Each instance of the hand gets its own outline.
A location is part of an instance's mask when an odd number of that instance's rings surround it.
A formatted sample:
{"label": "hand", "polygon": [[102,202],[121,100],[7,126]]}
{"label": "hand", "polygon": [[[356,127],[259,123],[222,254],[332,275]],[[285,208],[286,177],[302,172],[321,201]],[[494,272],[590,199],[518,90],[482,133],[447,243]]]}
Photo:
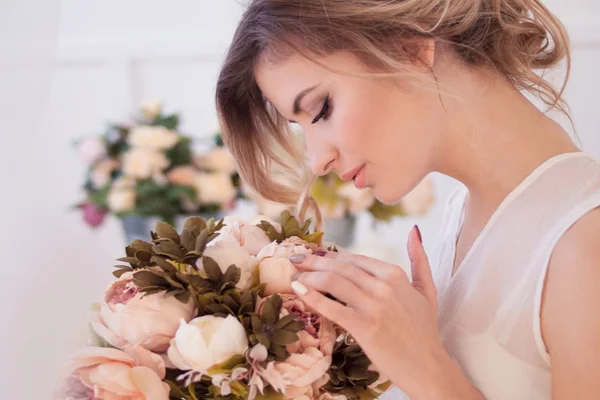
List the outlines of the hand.
{"label": "hand", "polygon": [[[324,256],[312,255],[303,256],[297,255],[290,258],[300,271],[292,285],[297,294],[310,306],[351,333],[380,372],[387,376],[411,398],[452,398],[454,393],[464,400],[467,393],[456,385],[473,388],[460,372],[443,347],[437,325],[437,292],[432,278],[428,259],[422,245],[418,228],[414,227],[409,237],[408,250],[411,261],[412,283],[400,267],[367,257],[345,253],[328,252]],[[347,306],[326,297],[321,293],[328,293],[348,305]]]}

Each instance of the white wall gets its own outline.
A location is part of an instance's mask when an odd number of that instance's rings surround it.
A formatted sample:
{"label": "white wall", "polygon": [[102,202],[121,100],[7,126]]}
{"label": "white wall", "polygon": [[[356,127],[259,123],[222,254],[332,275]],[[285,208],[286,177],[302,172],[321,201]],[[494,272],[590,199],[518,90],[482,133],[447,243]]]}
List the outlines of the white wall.
{"label": "white wall", "polygon": [[[198,137],[207,133],[216,125],[213,100],[215,79],[221,58],[242,10],[241,2],[234,0],[179,0],[175,1],[141,0],[110,0],[96,1],[63,0],[55,74],[47,93],[45,111],[39,129],[16,136],[8,125],[1,134],[9,145],[3,147],[3,218],[8,229],[1,229],[2,249],[10,261],[0,267],[4,278],[0,301],[7,326],[2,331],[3,336],[0,359],[12,361],[0,371],[0,387],[30,391],[31,395],[20,395],[24,399],[45,399],[46,380],[31,386],[31,375],[23,369],[27,365],[45,376],[53,376],[57,359],[77,342],[70,340],[80,332],[90,303],[95,300],[110,276],[114,259],[121,256],[124,243],[118,222],[111,218],[100,230],[92,231],[83,224],[78,213],[68,208],[79,199],[79,188],[84,170],[71,147],[72,141],[80,136],[101,132],[106,121],[122,118],[143,99],[162,99],[169,109],[184,114],[183,130]],[[600,59],[600,5],[595,1],[556,0],[548,3],[566,20],[573,38],[574,58],[571,84],[567,93],[581,139],[589,152],[600,157],[600,117],[598,97],[600,82],[596,67]],[[419,220],[426,240],[434,237],[441,209],[436,207],[429,218]],[[385,228],[394,241],[403,247],[408,226],[412,221]],[[447,178],[436,176],[438,196],[441,201],[455,183]],[[24,79],[0,89],[9,90],[17,97],[28,94],[19,88]],[[13,118],[15,124],[27,120],[27,111],[20,110],[19,119]]]}

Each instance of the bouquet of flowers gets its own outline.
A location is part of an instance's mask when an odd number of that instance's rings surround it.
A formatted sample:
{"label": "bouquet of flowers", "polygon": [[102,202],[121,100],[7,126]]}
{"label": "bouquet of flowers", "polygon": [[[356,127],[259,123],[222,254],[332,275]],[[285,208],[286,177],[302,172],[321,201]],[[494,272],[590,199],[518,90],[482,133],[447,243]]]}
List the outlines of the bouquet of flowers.
{"label": "bouquet of flowers", "polygon": [[193,152],[190,138],[178,132],[179,118],[177,114],[166,115],[162,111],[161,105],[157,102],[142,105],[141,112],[135,118],[135,122],[130,124],[111,124],[103,135],[83,139],[76,144],[79,155],[88,166],[85,183],[86,198],[76,206],[82,210],[84,219],[91,227],[99,226],[108,212],[120,217],[130,215],[159,217],[165,221],[173,222],[175,216],[212,212],[229,209],[240,195],[239,182],[235,161],[217,136],[216,147],[208,153],[198,155]]}
{"label": "bouquet of flowers", "polygon": [[167,223],[159,222],[149,241],[134,240],[126,248],[126,256],[113,274],[118,278],[106,288],[102,303],[95,306],[90,345],[73,356],[67,377],[54,399],[121,399],[125,400],[210,399],[373,399],[389,387],[389,382],[381,377],[352,336],[305,305],[294,293],[290,286],[295,267],[289,260],[290,255],[312,253],[319,250],[322,233],[309,231],[310,220],[302,223],[287,213],[283,213],[280,224],[257,217],[255,221],[221,220],[217,222],[196,217],[188,218],[181,234]]}
{"label": "bouquet of flowers", "polygon": [[426,213],[434,203],[433,186],[430,178],[426,178],[397,204],[387,205],[377,200],[369,189],[358,190],[352,182],[344,182],[334,172],[318,178],[312,188],[312,194],[319,205],[325,219],[334,220],[349,216],[355,216],[364,211],[370,212],[376,220],[388,221],[397,216],[405,216],[422,215]]}

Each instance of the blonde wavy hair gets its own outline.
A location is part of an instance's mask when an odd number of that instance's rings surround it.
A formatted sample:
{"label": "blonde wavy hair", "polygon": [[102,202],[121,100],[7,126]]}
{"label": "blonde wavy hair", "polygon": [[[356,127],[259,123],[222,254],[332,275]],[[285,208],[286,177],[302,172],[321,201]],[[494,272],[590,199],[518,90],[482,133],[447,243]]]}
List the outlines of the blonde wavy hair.
{"label": "blonde wavy hair", "polygon": [[[289,124],[264,97],[255,81],[254,70],[263,55],[271,61],[282,60],[293,50],[316,62],[314,58],[340,51],[350,52],[373,71],[373,75],[424,75],[414,67],[424,39],[433,39],[435,43],[450,49],[467,65],[493,68],[505,76],[519,89],[527,91],[542,100],[551,109],[558,109],[568,116],[567,107],[562,97],[570,69],[570,52],[566,30],[558,19],[538,0],[252,0],[243,15],[221,69],[216,90],[216,103],[224,140],[239,164],[242,177],[249,185],[264,197],[275,202],[298,205],[297,213],[301,219],[310,211],[316,219],[318,228],[321,223],[318,208],[309,190],[314,178],[307,173],[305,156],[300,147],[295,144]],[[562,61],[566,59],[566,74],[562,87],[557,90],[535,71],[548,70]],[[296,182],[285,184],[272,179],[271,170],[275,166],[287,169]],[[433,71],[426,78],[435,83]]]}

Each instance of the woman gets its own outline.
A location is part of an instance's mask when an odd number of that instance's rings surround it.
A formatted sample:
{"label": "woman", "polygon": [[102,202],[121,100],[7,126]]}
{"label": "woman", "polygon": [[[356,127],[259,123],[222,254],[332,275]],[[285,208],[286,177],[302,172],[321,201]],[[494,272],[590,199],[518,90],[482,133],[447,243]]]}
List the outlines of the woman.
{"label": "woman", "polygon": [[[466,187],[452,196],[432,270],[416,227],[407,245],[412,262],[412,283],[400,268],[369,258],[343,253],[292,259],[303,272],[293,286],[306,302],[351,332],[377,366],[412,399],[569,399],[600,398],[600,319],[596,310],[600,300],[600,162],[580,152],[565,131],[520,93],[523,88],[550,107],[565,111],[561,93],[535,73],[569,61],[568,39],[560,22],[537,0],[253,0],[242,19],[222,69],[217,88],[217,103],[226,141],[239,162],[243,176],[260,193],[272,200],[290,204],[300,196],[300,185],[290,189],[268,179],[271,163],[285,163],[277,147],[302,160],[290,142],[289,121],[303,127],[310,167],[317,176],[333,170],[360,188],[371,188],[378,199],[389,204],[399,200],[433,170],[460,180]],[[321,294],[326,291],[350,305],[346,308]],[[314,206],[314,201],[304,195],[302,211]]]}

